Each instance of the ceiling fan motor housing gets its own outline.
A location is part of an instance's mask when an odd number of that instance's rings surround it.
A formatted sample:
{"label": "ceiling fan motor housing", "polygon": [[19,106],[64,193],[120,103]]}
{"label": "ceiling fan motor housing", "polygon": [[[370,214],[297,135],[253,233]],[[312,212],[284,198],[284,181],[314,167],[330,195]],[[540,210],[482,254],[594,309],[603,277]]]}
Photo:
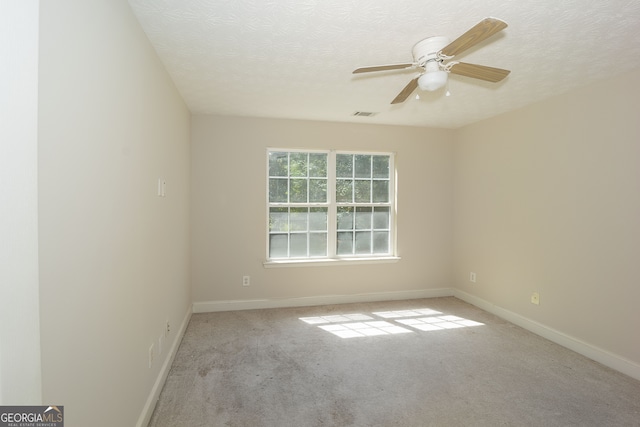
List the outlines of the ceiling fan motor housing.
{"label": "ceiling fan motor housing", "polygon": [[413,46],[412,51],[414,60],[419,66],[424,67],[429,63],[438,61],[437,53],[450,43],[449,38],[445,36],[436,36],[434,37],[430,37],[420,41]]}
{"label": "ceiling fan motor housing", "polygon": [[431,91],[437,90],[445,85],[447,80],[447,72],[442,70],[442,59],[438,57],[438,53],[449,44],[449,39],[444,36],[438,36],[425,39],[415,44],[412,50],[414,60],[420,67],[424,68],[425,72],[418,80],[418,85],[422,90]]}

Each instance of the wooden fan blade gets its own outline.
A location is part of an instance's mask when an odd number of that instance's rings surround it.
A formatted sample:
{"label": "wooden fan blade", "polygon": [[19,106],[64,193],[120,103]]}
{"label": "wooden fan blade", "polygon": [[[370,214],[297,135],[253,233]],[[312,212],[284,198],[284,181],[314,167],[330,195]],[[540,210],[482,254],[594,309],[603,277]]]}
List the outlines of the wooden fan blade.
{"label": "wooden fan blade", "polygon": [[441,50],[443,55],[452,57],[472,47],[488,38],[507,27],[507,24],[503,21],[496,18],[489,18],[484,19],[462,35]]}
{"label": "wooden fan blade", "polygon": [[404,102],[418,86],[418,78],[421,76],[417,76],[409,82],[399,94],[394,99],[391,103],[391,104],[395,104]]}
{"label": "wooden fan blade", "polygon": [[401,69],[412,67],[415,65],[412,63],[404,63],[402,64],[393,64],[376,66],[364,67],[356,69],[352,73],[354,74],[370,72],[381,71]]}
{"label": "wooden fan blade", "polygon": [[497,68],[474,64],[460,62],[451,66],[450,71],[451,73],[487,81],[492,82],[498,82],[504,79],[510,72],[510,70],[508,70]]}

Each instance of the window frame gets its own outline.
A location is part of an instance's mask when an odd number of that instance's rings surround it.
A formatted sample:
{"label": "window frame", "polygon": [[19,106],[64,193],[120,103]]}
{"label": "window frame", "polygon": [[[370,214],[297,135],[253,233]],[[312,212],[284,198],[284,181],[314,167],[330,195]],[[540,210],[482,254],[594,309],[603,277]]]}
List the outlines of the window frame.
{"label": "window frame", "polygon": [[[266,185],[265,202],[266,232],[266,244],[265,249],[266,259],[263,264],[266,268],[278,266],[332,265],[337,263],[342,264],[363,264],[397,262],[400,258],[397,252],[397,157],[396,152],[369,150],[365,151],[357,150],[335,150],[288,148],[276,148],[268,147],[266,151]],[[270,258],[270,208],[280,206],[293,207],[297,204],[291,202],[281,203],[271,203],[269,199],[270,181],[269,159],[272,152],[301,153],[320,153],[327,154],[327,203],[307,202],[297,206],[306,207],[327,206],[327,256]],[[337,202],[336,197],[336,158],[338,154],[354,155],[389,156],[389,202],[353,202],[349,203]],[[338,255],[337,250],[338,229],[337,222],[337,216],[338,208],[345,205],[358,206],[376,207],[381,206],[389,207],[389,252],[382,254],[352,254]]]}

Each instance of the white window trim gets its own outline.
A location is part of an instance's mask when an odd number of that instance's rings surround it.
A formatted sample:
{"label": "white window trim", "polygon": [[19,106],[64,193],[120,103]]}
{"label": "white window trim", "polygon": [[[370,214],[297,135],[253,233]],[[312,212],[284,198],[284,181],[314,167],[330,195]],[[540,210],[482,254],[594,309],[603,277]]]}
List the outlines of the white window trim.
{"label": "white window trim", "polygon": [[369,257],[355,258],[334,258],[300,259],[289,259],[267,260],[263,262],[264,268],[293,267],[325,266],[338,265],[353,265],[372,264],[395,263],[402,259],[398,256],[387,256],[385,257],[377,257],[373,258]]}
{"label": "white window trim", "polygon": [[[294,152],[327,153],[330,157],[328,164],[334,166],[328,169],[328,183],[327,187],[328,195],[328,243],[328,248],[331,248],[329,256],[320,258],[282,258],[266,259],[263,263],[264,268],[321,266],[340,265],[353,265],[395,263],[401,260],[397,250],[397,152],[335,150],[301,149],[266,147],[266,171],[264,175],[266,179],[265,191],[266,201],[265,221],[266,227],[266,241],[265,254],[269,254],[269,152]],[[356,154],[391,155],[390,170],[390,187],[393,191],[392,198],[390,205],[391,211],[390,238],[391,253],[386,255],[378,256],[365,255],[361,256],[339,256],[335,254],[337,234],[335,193],[336,175],[335,167],[336,161],[336,154]]]}

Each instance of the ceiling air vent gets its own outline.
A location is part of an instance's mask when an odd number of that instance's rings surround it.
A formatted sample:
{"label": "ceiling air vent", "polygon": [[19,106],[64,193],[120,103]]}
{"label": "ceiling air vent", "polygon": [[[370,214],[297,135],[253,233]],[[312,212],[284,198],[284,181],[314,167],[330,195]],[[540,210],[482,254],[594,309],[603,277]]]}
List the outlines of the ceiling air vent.
{"label": "ceiling air vent", "polygon": [[353,116],[370,117],[374,116],[378,113],[372,112],[364,112],[358,111],[354,113],[353,112]]}

